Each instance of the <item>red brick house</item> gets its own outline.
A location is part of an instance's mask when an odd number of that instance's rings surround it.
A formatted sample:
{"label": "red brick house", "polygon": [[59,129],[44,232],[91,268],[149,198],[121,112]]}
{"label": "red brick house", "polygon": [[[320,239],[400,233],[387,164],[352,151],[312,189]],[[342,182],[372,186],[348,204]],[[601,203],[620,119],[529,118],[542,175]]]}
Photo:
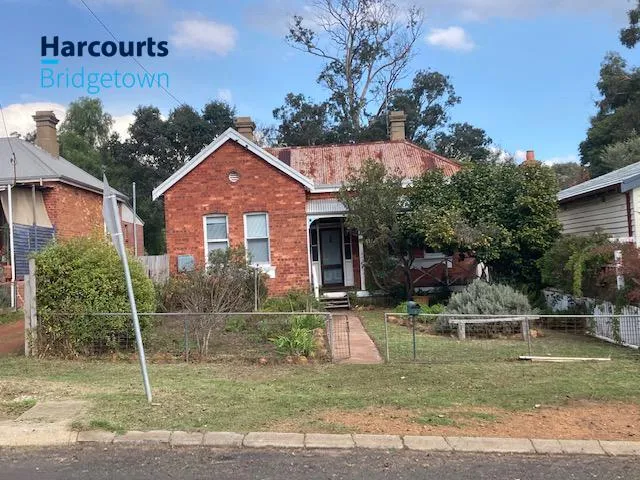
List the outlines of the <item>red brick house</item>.
{"label": "red brick house", "polygon": [[[170,259],[170,271],[174,273],[193,264],[204,264],[210,251],[232,245],[245,245],[253,262],[261,266],[270,276],[269,287],[271,293],[279,294],[293,288],[323,287],[327,289],[356,290],[366,295],[363,248],[356,232],[348,231],[344,226],[345,208],[335,197],[351,168],[357,169],[367,158],[377,159],[410,180],[427,170],[438,168],[450,176],[461,168],[458,163],[417,146],[405,139],[404,115],[401,111],[390,114],[391,140],[356,144],[296,147],[262,148],[254,142],[253,131],[255,126],[249,117],[236,118],[236,129],[228,129],[153,191],[154,200],[164,195],[167,249]],[[475,275],[474,264],[461,269],[459,260],[442,255],[420,252],[416,274],[419,287],[438,286],[440,278]]]}
{"label": "red brick house", "polygon": [[[54,238],[63,239],[104,232],[102,205],[103,182],[60,156],[56,127],[58,120],[52,111],[40,111],[33,117],[36,123],[36,145],[18,138],[0,138],[0,266],[0,281],[20,281],[28,271],[28,258],[31,253],[42,248]],[[133,247],[133,224],[137,227],[139,251],[143,251],[143,222],[138,218],[134,219],[126,196],[117,191],[127,246]]]}

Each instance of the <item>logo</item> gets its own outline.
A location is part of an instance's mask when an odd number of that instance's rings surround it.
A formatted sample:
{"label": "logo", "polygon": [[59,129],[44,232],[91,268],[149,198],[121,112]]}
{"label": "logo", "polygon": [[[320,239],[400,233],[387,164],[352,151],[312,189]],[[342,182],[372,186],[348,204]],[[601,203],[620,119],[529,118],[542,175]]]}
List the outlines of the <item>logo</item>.
{"label": "logo", "polygon": [[[83,89],[87,94],[95,95],[106,89],[160,88],[169,89],[169,75],[165,72],[150,72],[139,63],[138,58],[153,59],[166,57],[169,53],[168,41],[156,41],[151,37],[138,41],[78,41],[62,40],[57,35],[50,38],[46,36],[41,36],[40,85],[42,89],[57,88],[68,88]],[[84,66],[74,69],[63,66],[60,62],[70,58],[91,60],[96,59],[111,60],[115,58],[130,58],[137,63],[143,71],[111,70],[91,70]]]}

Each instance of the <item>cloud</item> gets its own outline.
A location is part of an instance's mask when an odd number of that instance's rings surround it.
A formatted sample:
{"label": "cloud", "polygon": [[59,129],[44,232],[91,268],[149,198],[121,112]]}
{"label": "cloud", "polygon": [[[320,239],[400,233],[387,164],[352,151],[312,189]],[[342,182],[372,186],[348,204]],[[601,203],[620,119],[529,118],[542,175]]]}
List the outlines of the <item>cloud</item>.
{"label": "cloud", "polygon": [[[155,14],[166,9],[167,5],[167,0],[90,0],[86,2],[91,10],[109,8],[134,10],[140,13],[145,13],[151,15]],[[84,4],[79,0],[67,0],[72,4],[80,8],[86,8]]]}
{"label": "cloud", "polygon": [[201,19],[191,19],[176,22],[173,26],[174,33],[170,36],[170,41],[179,48],[183,48],[215,53],[222,56],[226,55],[235,47],[238,33],[233,26],[222,24],[211,20]]}
{"label": "cloud", "polygon": [[[35,123],[32,117],[36,111],[43,110],[53,110],[59,121],[58,128],[65,118],[67,106],[58,103],[46,102],[31,102],[27,103],[11,104],[3,107],[3,111],[7,126],[7,130],[9,135],[16,132],[23,136],[28,133],[35,131]],[[112,132],[117,132],[123,138],[129,138],[128,128],[133,122],[135,117],[132,113],[119,116],[113,116]],[[6,136],[4,125],[0,122],[0,137]]]}
{"label": "cloud", "polygon": [[233,96],[231,90],[230,90],[226,88],[221,88],[217,90],[216,98],[221,101],[231,104],[233,103]]}
{"label": "cloud", "polygon": [[112,132],[118,133],[121,139],[125,139],[129,138],[129,134],[128,129],[130,125],[134,122],[135,118],[133,114],[126,114],[119,116],[113,116],[113,123],[111,129]]}
{"label": "cloud", "polygon": [[573,162],[571,163],[579,163],[578,155],[574,154],[569,154],[562,156],[557,156],[545,159],[542,160],[542,163],[550,166],[556,164]]}
{"label": "cloud", "polygon": [[630,3],[622,1],[618,2],[604,2],[600,0],[416,0],[417,5],[422,8],[432,17],[441,16],[450,18],[454,17],[467,21],[481,21],[493,18],[528,18],[545,15],[570,14],[574,15],[587,14],[595,12],[602,12],[606,15],[616,19],[623,19],[626,11],[629,7]]}
{"label": "cloud", "polygon": [[429,33],[425,36],[425,41],[430,45],[456,51],[468,52],[476,48],[474,43],[462,27],[456,26],[452,26],[447,28],[432,28]]}
{"label": "cloud", "polygon": [[10,135],[15,132],[24,135],[35,130],[35,123],[32,117],[36,111],[43,110],[53,110],[59,120],[62,122],[65,116],[66,106],[57,103],[45,102],[30,102],[17,104],[3,105],[3,110],[4,118],[6,122],[7,132],[4,129],[4,125],[0,123],[0,137],[4,137],[7,133]]}

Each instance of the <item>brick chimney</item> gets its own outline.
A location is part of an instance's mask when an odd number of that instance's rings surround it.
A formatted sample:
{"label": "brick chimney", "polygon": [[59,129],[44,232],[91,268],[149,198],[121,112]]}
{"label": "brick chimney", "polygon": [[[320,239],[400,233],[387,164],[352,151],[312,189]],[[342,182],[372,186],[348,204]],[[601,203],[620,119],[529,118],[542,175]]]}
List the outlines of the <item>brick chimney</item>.
{"label": "brick chimney", "polygon": [[394,141],[405,140],[405,124],[406,116],[403,111],[393,111],[389,113],[390,136],[390,140]]}
{"label": "brick chimney", "polygon": [[59,121],[56,117],[53,111],[37,111],[35,115],[32,117],[36,123],[36,145],[37,145],[55,157],[59,157],[59,145],[57,137],[57,131],[56,126]]}
{"label": "brick chimney", "polygon": [[523,163],[523,165],[528,165],[537,163],[537,161],[535,157],[535,152],[532,150],[527,150],[526,153],[525,159]]}
{"label": "brick chimney", "polygon": [[237,132],[253,142],[255,140],[254,135],[254,131],[256,126],[250,117],[236,117],[234,120],[234,125]]}

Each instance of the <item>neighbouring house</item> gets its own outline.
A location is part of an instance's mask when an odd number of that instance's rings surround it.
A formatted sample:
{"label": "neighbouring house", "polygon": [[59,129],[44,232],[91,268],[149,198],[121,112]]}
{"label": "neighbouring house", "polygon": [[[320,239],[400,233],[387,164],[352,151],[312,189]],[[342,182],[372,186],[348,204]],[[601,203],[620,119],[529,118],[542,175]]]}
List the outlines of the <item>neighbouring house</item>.
{"label": "neighbouring house", "polygon": [[[38,111],[33,117],[36,123],[36,144],[14,137],[0,138],[0,261],[2,267],[0,281],[21,281],[28,272],[28,258],[31,253],[39,250],[54,238],[65,239],[104,231],[102,208],[103,182],[58,155],[59,149],[56,127],[58,120],[52,111]],[[143,223],[139,218],[135,219],[126,196],[117,192],[121,212],[123,232],[128,246],[133,248],[133,229],[136,224],[139,252],[143,251]]]}
{"label": "neighbouring house", "polygon": [[[309,288],[338,291],[357,290],[362,296],[367,294],[363,244],[357,233],[345,228],[346,207],[336,199],[336,194],[352,169],[358,169],[366,159],[380,160],[391,171],[397,172],[407,179],[415,178],[430,169],[440,169],[449,176],[461,169],[458,163],[422,148],[405,139],[405,114],[393,111],[389,117],[391,140],[353,144],[295,147],[262,148],[254,140],[254,124],[249,117],[237,117],[234,128],[229,128],[154,190],[153,199],[164,196],[167,250],[172,273],[206,263],[210,251],[244,244],[252,261],[268,272],[270,292],[278,294],[293,288]],[[458,280],[465,283],[476,274],[475,262],[422,251],[418,253],[415,276],[418,287],[433,288]]]}
{"label": "neighbouring house", "polygon": [[633,242],[640,247],[640,237],[638,230],[640,223],[640,161],[558,192],[559,212],[559,219],[562,225],[563,233],[568,234],[586,235],[598,230],[608,234],[613,239],[624,242]]}

